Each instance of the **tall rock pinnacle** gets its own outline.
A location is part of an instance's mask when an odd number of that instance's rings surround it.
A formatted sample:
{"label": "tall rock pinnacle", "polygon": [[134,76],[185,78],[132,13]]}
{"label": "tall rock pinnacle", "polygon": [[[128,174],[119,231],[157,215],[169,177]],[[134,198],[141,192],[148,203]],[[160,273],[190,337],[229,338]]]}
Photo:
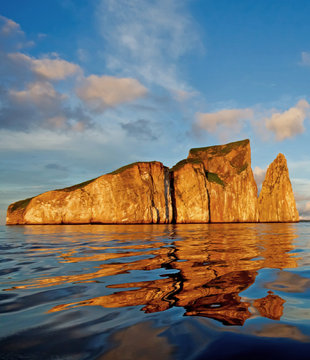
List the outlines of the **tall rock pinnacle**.
{"label": "tall rock pinnacle", "polygon": [[280,153],[274,161],[270,165],[267,170],[258,201],[259,219],[260,222],[295,222],[299,221],[299,215],[297,210],[294,196],[289,176],[286,159],[284,155]]}

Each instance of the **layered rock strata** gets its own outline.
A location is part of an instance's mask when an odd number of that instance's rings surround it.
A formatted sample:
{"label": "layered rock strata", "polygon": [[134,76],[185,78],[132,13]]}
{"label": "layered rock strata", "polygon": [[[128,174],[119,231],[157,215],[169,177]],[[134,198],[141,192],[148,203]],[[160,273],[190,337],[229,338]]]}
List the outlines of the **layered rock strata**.
{"label": "layered rock strata", "polygon": [[249,139],[237,142],[224,145],[191,149],[188,156],[189,159],[201,160],[204,164],[207,173],[209,200],[210,198],[210,222],[258,222],[257,197],[257,187],[251,167],[251,152]]}
{"label": "layered rock strata", "polygon": [[299,215],[297,210],[293,192],[286,161],[284,155],[280,153],[268,168],[266,174],[258,200],[259,220],[261,222],[294,222],[299,221]]}
{"label": "layered rock strata", "polygon": [[7,224],[50,224],[117,223],[204,223],[259,222],[284,222],[299,221],[285,158],[281,153],[268,169],[259,198],[257,200],[257,188],[251,167],[251,153],[249,139],[223,145],[191,149],[187,159],[181,161],[170,170],[159,162],[140,162],[128,165],[115,171],[84,183],[60,190],[49,191],[33,198],[20,201],[10,205],[7,212]]}
{"label": "layered rock strata", "polygon": [[172,207],[169,174],[169,169],[159,162],[142,162],[126,166],[111,173],[85,183],[64,189],[47,192],[30,199],[15,203],[9,206],[7,216],[7,224],[43,224],[98,223],[172,223]]}

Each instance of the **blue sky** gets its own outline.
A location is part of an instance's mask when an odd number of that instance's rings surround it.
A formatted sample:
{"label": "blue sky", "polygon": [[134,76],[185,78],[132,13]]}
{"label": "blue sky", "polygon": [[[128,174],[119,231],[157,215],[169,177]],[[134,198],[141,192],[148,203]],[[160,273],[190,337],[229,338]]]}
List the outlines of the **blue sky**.
{"label": "blue sky", "polygon": [[53,189],[67,186],[98,176],[131,162],[158,160],[169,166],[186,157],[190,148],[225,143],[250,137],[252,152],[252,167],[259,183],[263,177],[265,170],[280,151],[286,155],[300,214],[304,217],[310,217],[310,87],[310,2],[282,0],[194,0],[190,1],[178,0],[95,0],[11,0],[0,3],[0,220],[4,224],[6,209],[9,203]]}

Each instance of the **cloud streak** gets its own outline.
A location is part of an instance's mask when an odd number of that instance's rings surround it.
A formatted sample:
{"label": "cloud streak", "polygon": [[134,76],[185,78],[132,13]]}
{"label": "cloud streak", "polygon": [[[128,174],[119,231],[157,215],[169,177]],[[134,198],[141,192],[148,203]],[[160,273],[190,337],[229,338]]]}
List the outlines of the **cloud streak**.
{"label": "cloud streak", "polygon": [[81,72],[81,68],[76,64],[67,61],[59,58],[52,59],[47,57],[40,59],[33,58],[24,54],[20,53],[12,53],[7,56],[14,61],[25,66],[29,66],[33,73],[42,77],[49,80],[62,80],[77,73],[77,72]]}
{"label": "cloud streak", "polygon": [[106,108],[113,107],[120,104],[133,101],[146,95],[147,90],[138,80],[131,78],[118,78],[110,76],[100,76],[92,75],[83,79],[77,89],[77,95],[91,108],[96,111],[104,111]]}
{"label": "cloud streak", "polygon": [[256,166],[253,171],[254,176],[256,183],[259,189],[261,187],[263,182],[265,178],[266,173],[266,169],[263,169],[258,166]]}
{"label": "cloud streak", "polygon": [[134,76],[151,85],[159,86],[179,95],[181,90],[184,97],[187,92],[191,93],[193,90],[185,81],[179,80],[183,77],[178,69],[178,62],[185,54],[194,49],[201,49],[196,23],[186,10],[185,1],[175,0],[157,0],[153,1],[135,0],[130,1],[122,0],[102,0],[98,10],[98,17],[102,35],[105,41],[108,53],[106,59],[107,65],[110,70],[130,77]]}
{"label": "cloud streak", "polygon": [[305,52],[305,51],[301,53],[301,60],[300,65],[306,66],[310,66],[310,52]]}
{"label": "cloud streak", "polygon": [[276,140],[281,141],[290,138],[294,137],[299,134],[303,133],[305,130],[304,125],[304,121],[308,115],[310,104],[306,100],[302,99],[293,107],[281,113],[279,112],[273,113],[270,118],[265,118],[265,124],[267,129],[275,134]]}
{"label": "cloud streak", "polygon": [[223,127],[228,128],[234,131],[234,132],[239,131],[242,127],[244,120],[249,119],[253,117],[253,110],[248,108],[246,109],[227,109],[221,110],[217,112],[211,113],[196,113],[196,119],[194,127],[195,127],[196,131],[203,130],[211,133],[215,133]]}

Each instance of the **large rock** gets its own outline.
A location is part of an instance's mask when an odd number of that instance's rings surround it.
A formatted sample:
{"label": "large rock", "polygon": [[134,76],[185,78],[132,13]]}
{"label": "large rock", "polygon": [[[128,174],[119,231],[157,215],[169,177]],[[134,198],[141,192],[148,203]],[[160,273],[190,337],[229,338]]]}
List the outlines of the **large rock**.
{"label": "large rock", "polygon": [[188,223],[259,222],[284,222],[299,221],[285,158],[281,153],[269,168],[258,201],[257,196],[257,188],[251,167],[251,152],[249,139],[223,145],[191,149],[188,158],[180,162],[170,170],[159,162],[142,162],[134,163],[92,180],[68,188],[46,192],[33,198],[20,201],[10,205],[7,214],[7,224],[68,224],[91,223]]}
{"label": "large rock", "polygon": [[259,222],[295,222],[299,221],[299,217],[291,184],[286,160],[284,155],[280,153],[268,168],[266,174],[258,200],[259,218]]}
{"label": "large rock", "polygon": [[209,222],[209,203],[208,198],[207,183],[204,165],[201,161],[192,161],[190,159],[181,161],[172,168],[170,173],[172,194],[172,198],[174,213],[174,221],[177,223],[205,223]]}
{"label": "large rock", "polygon": [[209,200],[210,218],[211,222],[258,222],[257,197],[257,187],[251,167],[251,152],[249,139],[224,145],[190,149],[188,159],[198,159],[203,162],[207,172]]}
{"label": "large rock", "polygon": [[18,202],[10,205],[7,214],[7,224],[56,224],[91,223],[170,223],[172,219],[172,209],[169,174],[169,169],[159,162],[141,162],[126,166],[111,173],[90,181],[65,189],[46,192],[33,198]]}

